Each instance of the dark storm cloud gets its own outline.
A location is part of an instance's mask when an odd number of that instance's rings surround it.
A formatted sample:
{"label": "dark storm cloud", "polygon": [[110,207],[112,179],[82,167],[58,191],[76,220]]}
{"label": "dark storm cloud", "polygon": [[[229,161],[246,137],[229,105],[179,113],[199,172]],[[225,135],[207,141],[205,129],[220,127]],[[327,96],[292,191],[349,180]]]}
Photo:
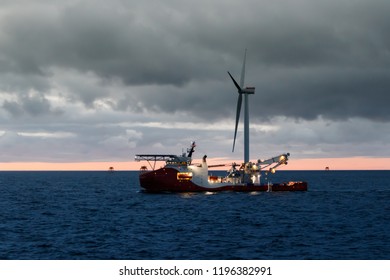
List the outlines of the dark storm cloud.
{"label": "dark storm cloud", "polygon": [[[153,16],[159,13],[151,7],[123,7],[119,0],[109,3],[102,2],[96,5],[94,1],[84,1],[71,6],[61,5],[53,11],[47,8],[42,10],[40,6],[14,12],[4,17],[4,30],[6,42],[2,47],[7,58],[4,64],[5,68],[11,71],[43,75],[46,69],[53,66],[94,72],[104,78],[118,77],[128,85],[147,84],[173,84],[180,85],[188,81],[194,76],[202,76],[201,65],[196,66],[195,61],[200,64],[206,60],[201,57],[196,57],[197,53],[191,46],[181,46],[180,34],[170,34],[170,30],[165,29],[162,22],[153,22]],[[193,75],[194,68],[198,70],[197,75]],[[169,14],[165,20],[169,21]]]}
{"label": "dark storm cloud", "polygon": [[257,95],[253,97],[254,102],[259,110],[254,109],[260,118],[266,118],[275,115],[275,111],[282,115],[289,117],[311,120],[315,119],[319,116],[329,119],[337,120],[353,117],[360,117],[378,121],[386,121],[390,120],[390,112],[386,109],[390,103],[390,97],[389,93],[390,85],[390,72],[380,69],[363,69],[329,68],[315,70],[308,68],[294,69],[292,74],[289,70],[273,71],[271,73],[264,73],[261,84],[257,89]]}
{"label": "dark storm cloud", "polygon": [[[202,83],[209,79],[230,83],[225,70],[235,71],[238,79],[243,49],[248,46],[248,81],[259,89],[253,103],[267,103],[257,117],[283,115],[296,118],[313,119],[320,115],[329,118],[345,118],[359,116],[376,120],[389,120],[390,116],[384,105],[388,103],[390,58],[390,21],[387,13],[390,9],[389,1],[322,1],[315,3],[311,1],[285,2],[248,1],[244,3],[208,2],[198,5],[186,1],[150,2],[143,3],[114,1],[109,3],[92,1],[74,2],[68,5],[61,2],[54,4],[43,1],[38,5],[28,5],[21,9],[10,8],[4,13],[2,22],[1,71],[47,77],[49,85],[50,68],[75,69],[81,73],[92,72],[104,79],[120,79],[126,86],[141,85],[171,85],[180,88],[181,93],[174,102],[161,102],[162,97],[156,95],[152,100],[142,93],[135,97],[138,102],[168,112],[174,103],[179,108],[187,108],[188,113],[195,115],[204,111],[205,115],[219,117],[217,105],[231,106],[231,98],[225,98],[227,86],[222,86],[211,93]],[[94,100],[94,93],[83,92],[79,98],[87,104]],[[207,101],[207,97],[215,93],[219,98]],[[190,89],[185,86],[196,81],[198,88],[192,85]],[[192,95],[191,89],[198,92],[198,99]],[[247,9],[240,10],[244,5]]]}

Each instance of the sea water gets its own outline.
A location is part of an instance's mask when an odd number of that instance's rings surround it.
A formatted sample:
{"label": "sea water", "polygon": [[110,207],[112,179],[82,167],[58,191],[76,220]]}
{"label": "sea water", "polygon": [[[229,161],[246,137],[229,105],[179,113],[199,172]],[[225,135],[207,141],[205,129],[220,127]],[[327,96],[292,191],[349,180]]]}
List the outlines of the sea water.
{"label": "sea water", "polygon": [[153,194],[141,191],[138,180],[138,172],[133,171],[97,172],[53,172],[0,172],[0,259],[53,259],[60,260],[95,259],[99,260],[118,259],[187,259],[281,259],[285,260],[318,259],[364,259],[390,259],[390,171],[278,171],[271,179],[274,183],[295,180],[308,181],[309,187],[308,192],[259,192],[243,193],[231,192],[209,193]]}

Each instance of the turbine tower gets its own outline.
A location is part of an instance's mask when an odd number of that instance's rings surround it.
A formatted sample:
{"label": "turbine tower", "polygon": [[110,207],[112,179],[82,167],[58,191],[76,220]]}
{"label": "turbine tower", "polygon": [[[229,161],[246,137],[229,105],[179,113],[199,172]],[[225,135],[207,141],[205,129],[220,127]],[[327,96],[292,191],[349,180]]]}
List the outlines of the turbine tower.
{"label": "turbine tower", "polygon": [[244,95],[244,163],[249,162],[249,113],[248,94],[255,94],[255,87],[247,87],[243,88],[244,84],[245,76],[246,54],[247,50],[245,49],[244,59],[241,74],[240,85],[238,84],[229,72],[228,73],[238,91],[238,97],[236,115],[235,129],[234,136],[233,147],[232,152],[234,152],[235,143],[236,139],[237,131],[240,115],[242,102],[242,95]]}

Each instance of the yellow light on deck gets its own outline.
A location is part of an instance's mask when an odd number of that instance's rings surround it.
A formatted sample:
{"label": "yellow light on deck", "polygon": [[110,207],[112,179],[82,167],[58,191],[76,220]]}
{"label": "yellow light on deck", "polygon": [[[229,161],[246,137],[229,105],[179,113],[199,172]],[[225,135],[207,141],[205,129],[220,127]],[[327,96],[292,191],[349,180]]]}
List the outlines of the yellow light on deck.
{"label": "yellow light on deck", "polygon": [[177,175],[177,180],[181,181],[186,180],[191,180],[193,176],[192,172],[178,172]]}

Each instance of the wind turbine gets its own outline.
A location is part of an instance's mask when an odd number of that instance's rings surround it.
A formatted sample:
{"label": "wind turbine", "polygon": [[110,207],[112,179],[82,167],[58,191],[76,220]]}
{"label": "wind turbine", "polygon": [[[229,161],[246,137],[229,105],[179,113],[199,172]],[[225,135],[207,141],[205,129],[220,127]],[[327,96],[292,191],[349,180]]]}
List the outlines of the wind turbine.
{"label": "wind turbine", "polygon": [[247,87],[243,88],[244,84],[245,74],[246,54],[247,50],[245,49],[244,59],[241,73],[240,86],[232,76],[228,70],[229,75],[232,80],[238,91],[238,97],[236,115],[235,129],[234,136],[233,147],[232,152],[234,152],[235,143],[236,139],[237,131],[240,115],[242,102],[242,95],[244,95],[244,163],[249,162],[249,117],[248,94],[255,94],[255,87]]}

